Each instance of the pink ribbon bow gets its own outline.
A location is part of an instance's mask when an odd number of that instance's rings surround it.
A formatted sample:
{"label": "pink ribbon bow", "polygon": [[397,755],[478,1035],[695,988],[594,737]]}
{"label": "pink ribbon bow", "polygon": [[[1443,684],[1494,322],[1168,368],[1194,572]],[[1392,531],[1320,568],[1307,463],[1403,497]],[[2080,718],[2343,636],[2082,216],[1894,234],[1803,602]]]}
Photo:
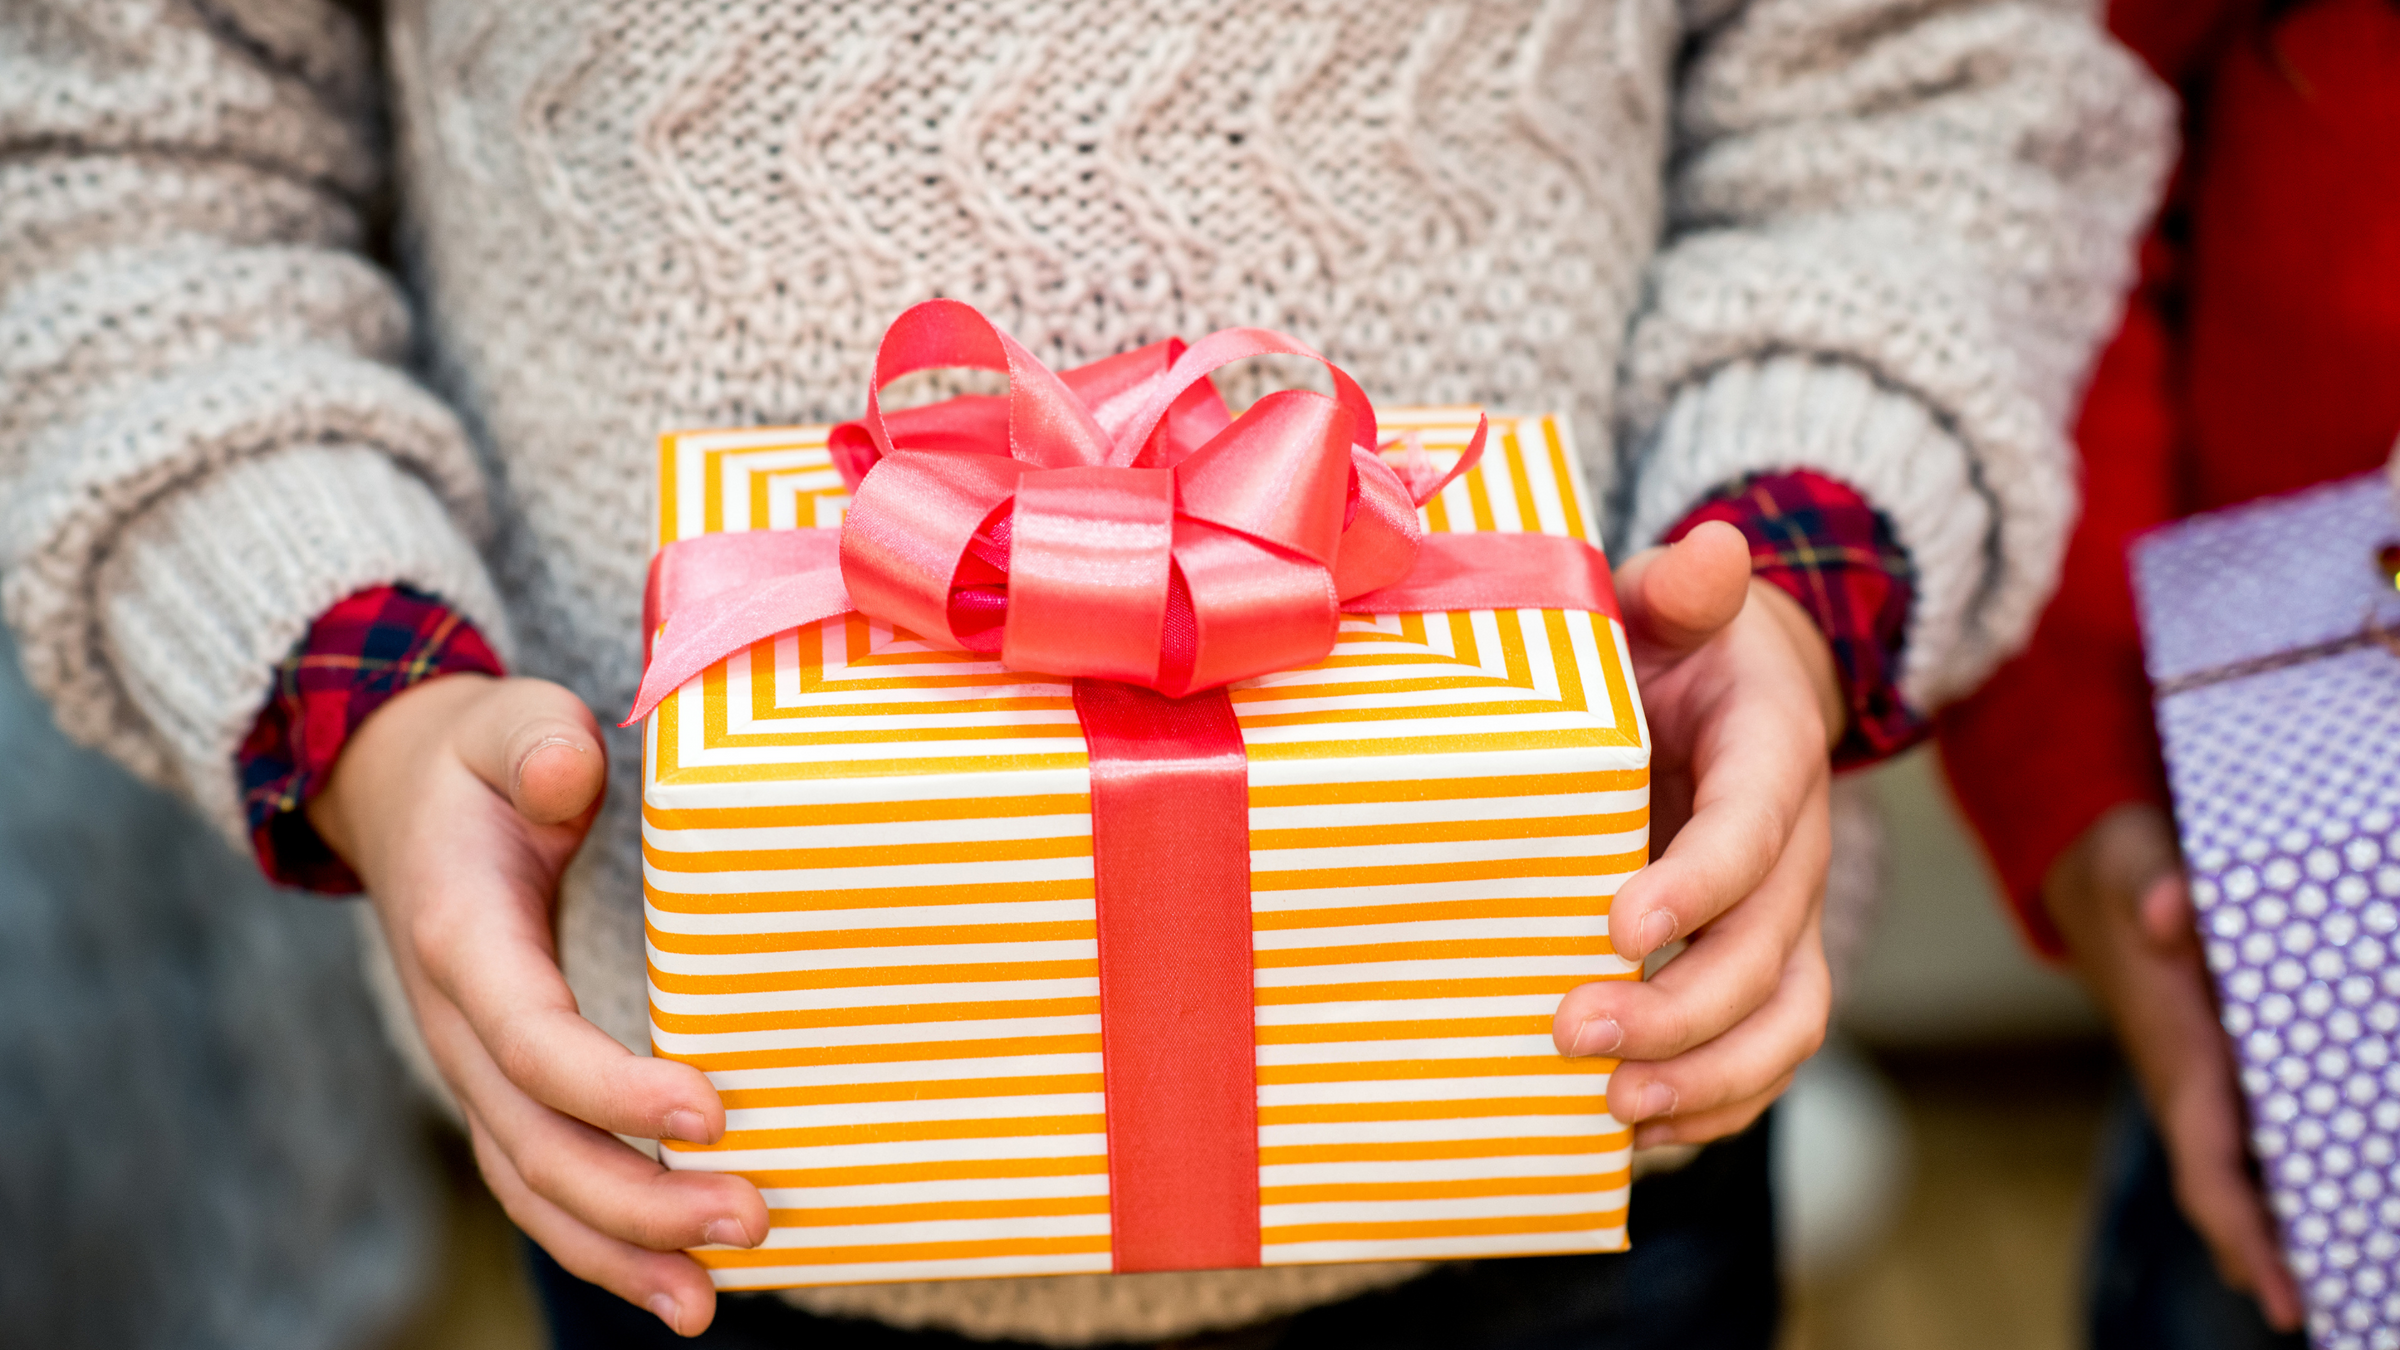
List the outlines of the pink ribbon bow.
{"label": "pink ribbon bow", "polygon": [[[654,560],[644,626],[656,641],[628,726],[705,668],[758,640],[854,610],[942,645],[997,656],[1010,669],[1127,682],[1174,698],[1317,660],[1332,650],[1341,614],[1538,607],[1616,612],[1605,559],[1582,541],[1532,534],[1426,535],[1415,509],[1481,457],[1488,422],[1445,474],[1416,449],[1402,472],[1377,453],[1375,411],[1351,377],[1300,342],[1267,329],[1223,329],[1188,347],[1173,339],[1055,374],[970,305],[934,299],[906,310],[882,339],[864,418],[834,428],[829,447],[853,498],[840,530],[780,530],[704,536],[670,545]],[[1263,354],[1307,357],[1325,366],[1336,392],[1278,391],[1232,419],[1207,378],[1218,367]],[[885,415],[879,391],[901,375],[938,366],[1004,371],[1007,396],[968,396]]]}

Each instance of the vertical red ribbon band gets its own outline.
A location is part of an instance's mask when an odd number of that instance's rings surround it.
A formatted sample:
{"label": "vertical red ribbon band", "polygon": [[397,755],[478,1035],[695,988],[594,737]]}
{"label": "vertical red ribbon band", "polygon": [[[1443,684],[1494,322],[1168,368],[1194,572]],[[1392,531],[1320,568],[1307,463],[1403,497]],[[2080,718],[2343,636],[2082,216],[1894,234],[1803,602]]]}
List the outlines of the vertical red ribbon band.
{"label": "vertical red ribbon band", "polygon": [[1179,700],[1127,684],[1079,678],[1073,694],[1090,756],[1112,1263],[1117,1272],[1253,1267],[1261,1262],[1246,749],[1229,698],[1221,688]]}

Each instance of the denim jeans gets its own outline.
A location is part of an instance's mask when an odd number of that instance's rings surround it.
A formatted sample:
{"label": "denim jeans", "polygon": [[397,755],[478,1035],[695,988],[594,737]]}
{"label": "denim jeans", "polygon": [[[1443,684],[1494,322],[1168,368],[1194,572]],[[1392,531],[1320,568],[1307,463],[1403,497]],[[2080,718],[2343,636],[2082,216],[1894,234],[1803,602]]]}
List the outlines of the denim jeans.
{"label": "denim jeans", "polygon": [[[1742,1135],[1705,1149],[1688,1167],[1637,1182],[1631,1202],[1631,1251],[1619,1254],[1518,1258],[1449,1264],[1401,1285],[1250,1327],[1173,1341],[1184,1350],[1315,1350],[1357,1346],[1403,1350],[1770,1350],[1781,1311],[1768,1166],[1770,1122],[1764,1120]],[[695,1340],[679,1340],[648,1314],[574,1278],[529,1243],[525,1245],[559,1350],[690,1347],[704,1350],[963,1350],[994,1345],[938,1332],[909,1332],[877,1323],[816,1317],[766,1295],[725,1295],[711,1330]]]}

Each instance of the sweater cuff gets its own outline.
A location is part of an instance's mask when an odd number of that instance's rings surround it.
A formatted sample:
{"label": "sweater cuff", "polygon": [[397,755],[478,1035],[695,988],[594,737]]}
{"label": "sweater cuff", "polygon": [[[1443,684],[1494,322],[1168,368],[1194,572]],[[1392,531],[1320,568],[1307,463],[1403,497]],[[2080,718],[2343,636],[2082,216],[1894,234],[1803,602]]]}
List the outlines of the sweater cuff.
{"label": "sweater cuff", "polygon": [[438,676],[456,673],[503,674],[502,665],[478,630],[458,612],[434,597],[408,586],[379,586],[344,598],[316,620],[304,641],[276,667],[275,692],[242,746],[237,762],[252,846],[263,871],[275,882],[331,894],[349,894],[363,889],[355,873],[320,837],[303,810],[320,789],[350,735],[374,712],[403,690]]}
{"label": "sweater cuff", "polygon": [[1725,365],[1681,388],[1638,448],[1639,460],[1628,545],[1653,543],[1724,486],[1757,475],[1807,470],[1846,484],[1882,514],[1914,570],[1913,596],[1897,683],[1910,706],[1933,709],[1970,691],[2023,639],[2054,579],[2070,503],[2002,508],[1973,453],[1926,403],[1847,362],[1786,355]]}
{"label": "sweater cuff", "polygon": [[1706,521],[1720,519],[1741,529],[1750,545],[1754,575],[1792,596],[1827,638],[1848,716],[1832,755],[1835,768],[1859,767],[1885,759],[1924,738],[1929,722],[1901,695],[1897,681],[1915,589],[1915,570],[1886,518],[1847,485],[1815,472],[1755,475],[1724,488],[1686,516],[1666,536],[1671,543]]}
{"label": "sweater cuff", "polygon": [[346,595],[399,582],[442,597],[504,653],[508,644],[501,606],[483,563],[429,486],[378,451],[354,445],[298,445],[239,459],[154,502],[124,526],[94,581],[104,662],[169,762],[160,765],[232,839],[245,838],[235,758],[275,686],[275,672],[317,620]]}

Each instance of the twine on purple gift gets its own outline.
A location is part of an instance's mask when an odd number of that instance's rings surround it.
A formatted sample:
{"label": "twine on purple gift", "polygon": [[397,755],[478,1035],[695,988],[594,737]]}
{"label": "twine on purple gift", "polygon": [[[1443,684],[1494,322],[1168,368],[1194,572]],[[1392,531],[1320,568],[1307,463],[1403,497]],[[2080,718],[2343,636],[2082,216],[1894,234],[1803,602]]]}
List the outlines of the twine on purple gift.
{"label": "twine on purple gift", "polygon": [[[2371,646],[2379,646],[2400,659],[2400,631],[2377,621],[2372,603],[2363,613],[2360,628],[2346,636],[2199,670],[2154,683],[2154,695],[2160,698],[2313,662]],[[2380,544],[2373,558],[2378,572],[2389,583],[2400,589],[2400,539]]]}
{"label": "twine on purple gift", "polygon": [[2379,646],[2400,659],[2400,632],[2376,622],[2370,608],[2359,630],[2343,637],[2207,668],[2155,683],[2154,694],[2160,698],[2304,664],[2371,646]]}

